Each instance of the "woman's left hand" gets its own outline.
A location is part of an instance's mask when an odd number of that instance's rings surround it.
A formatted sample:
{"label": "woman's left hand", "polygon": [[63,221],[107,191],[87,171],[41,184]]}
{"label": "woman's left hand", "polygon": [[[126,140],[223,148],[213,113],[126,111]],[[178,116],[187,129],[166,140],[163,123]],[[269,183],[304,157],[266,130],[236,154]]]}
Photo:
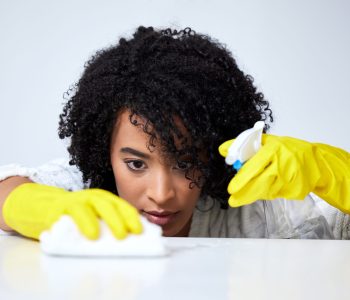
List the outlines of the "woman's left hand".
{"label": "woman's left hand", "polygon": [[[244,164],[228,185],[228,191],[230,195],[229,204],[232,207],[236,207],[249,204],[259,199],[272,200],[277,198],[294,199],[304,199],[308,193],[313,192],[325,200],[332,205],[347,213],[350,213],[350,154],[343,150],[328,145],[311,143],[301,140],[289,137],[281,137],[265,134],[263,134],[262,141],[262,147],[251,159]],[[220,154],[226,158],[228,149],[234,141],[233,139],[222,144],[219,148]]]}

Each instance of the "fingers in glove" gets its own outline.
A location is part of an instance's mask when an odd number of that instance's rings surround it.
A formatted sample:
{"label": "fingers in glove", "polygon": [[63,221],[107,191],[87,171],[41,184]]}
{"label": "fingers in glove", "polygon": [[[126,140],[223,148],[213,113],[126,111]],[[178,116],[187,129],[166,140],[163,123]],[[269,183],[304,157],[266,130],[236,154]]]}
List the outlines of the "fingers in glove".
{"label": "fingers in glove", "polygon": [[68,208],[67,213],[71,216],[78,227],[81,233],[91,240],[96,240],[99,236],[99,231],[100,233],[98,219],[95,212],[90,206],[82,204],[76,204],[72,205]]}
{"label": "fingers in glove", "polygon": [[142,233],[143,229],[140,217],[140,215],[137,209],[122,199],[117,199],[119,200],[114,203],[118,208],[118,210],[123,217],[129,231],[135,234],[139,234]]}
{"label": "fingers in glove", "polygon": [[232,194],[239,191],[245,187],[251,180],[261,175],[273,163],[274,155],[275,155],[273,146],[266,145],[259,150],[250,160],[246,162],[243,166],[237,173],[231,181],[228,186],[228,194]]}
{"label": "fingers in glove", "polygon": [[[260,199],[271,200],[277,198],[279,192],[283,186],[282,181],[279,181],[275,173],[273,165],[270,165],[263,174],[251,179],[245,186],[238,190],[235,190],[231,195],[229,199],[229,205],[232,207],[236,207],[245,205],[250,204]],[[233,181],[237,178],[233,178],[232,181]],[[236,184],[233,182],[234,186]]]}
{"label": "fingers in glove", "polygon": [[111,230],[114,236],[118,239],[125,239],[128,233],[128,229],[122,216],[118,210],[111,201],[102,198],[98,198],[91,201],[91,203],[95,209],[97,213],[106,223]]}
{"label": "fingers in glove", "polygon": [[142,232],[142,225],[140,220],[140,216],[136,208],[130,205],[129,203],[115,195],[106,191],[96,189],[93,192],[95,197],[99,200],[94,203],[94,206],[98,212],[98,213],[106,222],[112,230],[117,238],[125,238],[128,232],[138,234]]}
{"label": "fingers in glove", "polygon": [[228,150],[234,141],[234,139],[230,139],[232,140],[229,140],[225,142],[219,146],[218,150],[221,156],[226,157],[228,154]]}

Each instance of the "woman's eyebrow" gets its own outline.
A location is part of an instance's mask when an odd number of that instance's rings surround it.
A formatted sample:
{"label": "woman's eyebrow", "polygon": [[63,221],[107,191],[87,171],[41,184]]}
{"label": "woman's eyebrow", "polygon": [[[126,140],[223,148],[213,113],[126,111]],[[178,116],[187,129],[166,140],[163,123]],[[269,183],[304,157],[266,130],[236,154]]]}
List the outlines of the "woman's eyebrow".
{"label": "woman's eyebrow", "polygon": [[127,153],[137,156],[141,158],[149,159],[150,157],[151,156],[147,154],[134,149],[129,147],[124,147],[120,149],[120,152],[123,153]]}

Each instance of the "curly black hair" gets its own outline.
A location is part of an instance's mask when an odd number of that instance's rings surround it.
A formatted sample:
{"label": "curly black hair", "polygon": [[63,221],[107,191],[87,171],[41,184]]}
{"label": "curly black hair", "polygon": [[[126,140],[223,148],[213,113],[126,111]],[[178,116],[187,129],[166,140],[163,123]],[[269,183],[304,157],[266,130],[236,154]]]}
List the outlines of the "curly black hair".
{"label": "curly black hair", "polygon": [[[269,128],[268,123],[273,121],[271,109],[268,102],[253,84],[253,78],[240,70],[230,51],[222,44],[207,35],[197,33],[189,28],[179,30],[167,29],[163,30],[140,26],[130,39],[121,38],[117,44],[97,52],[86,64],[81,78],[68,92],[69,97],[60,116],[59,127],[59,138],[71,138],[68,150],[71,157],[70,164],[76,165],[82,172],[84,182],[93,187],[103,188],[117,194],[110,158],[111,134],[119,112],[126,109],[130,110],[130,122],[137,126],[134,116],[139,116],[147,120],[149,126],[143,126],[143,130],[150,135],[149,149],[153,148],[155,140],[160,140],[162,144],[162,151],[178,161],[183,153],[190,154],[193,169],[200,169],[201,178],[193,178],[189,169],[186,175],[191,184],[201,185],[203,194],[211,196],[220,202],[222,208],[227,208],[227,185],[235,172],[225,165],[224,159],[218,154],[218,147],[222,142],[235,137],[244,130],[253,126],[256,121],[261,120],[266,122],[265,131]],[[183,136],[174,121],[174,116],[179,117],[190,136],[191,142]],[[180,138],[182,142],[181,150],[175,146],[174,137]],[[200,159],[204,150],[206,159]]]}

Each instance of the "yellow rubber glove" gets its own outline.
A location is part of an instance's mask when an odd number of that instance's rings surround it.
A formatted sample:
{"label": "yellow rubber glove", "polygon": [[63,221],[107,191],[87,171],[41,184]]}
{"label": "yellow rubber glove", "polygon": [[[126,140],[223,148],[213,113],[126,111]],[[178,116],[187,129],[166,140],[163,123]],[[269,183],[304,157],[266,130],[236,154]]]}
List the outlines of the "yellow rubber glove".
{"label": "yellow rubber glove", "polygon": [[[262,147],[251,159],[247,161],[230,182],[228,186],[228,191],[230,195],[229,204],[232,208],[248,204],[260,199],[272,200],[277,198],[296,199],[304,199],[308,193],[313,192],[333,206],[341,210],[346,213],[350,213],[350,154],[343,150],[338,148],[323,144],[310,143],[302,140],[288,137],[281,137],[265,134],[263,134],[262,141]],[[219,146],[219,151],[222,156],[226,157],[230,146],[235,140],[230,140]]]}
{"label": "yellow rubber glove", "polygon": [[25,236],[36,239],[39,239],[40,234],[45,230],[49,229],[54,222],[58,220],[61,215],[65,214],[71,216],[82,233],[89,239],[97,239],[99,235],[99,225],[98,218],[103,219],[107,224],[117,239],[124,239],[129,232],[136,234],[142,233],[142,227],[138,210],[121,198],[109,192],[99,189],[88,189],[74,192],[70,192],[63,189],[34,183],[27,183],[19,186],[10,193],[5,201],[3,208],[3,216],[6,223],[16,231]]}

